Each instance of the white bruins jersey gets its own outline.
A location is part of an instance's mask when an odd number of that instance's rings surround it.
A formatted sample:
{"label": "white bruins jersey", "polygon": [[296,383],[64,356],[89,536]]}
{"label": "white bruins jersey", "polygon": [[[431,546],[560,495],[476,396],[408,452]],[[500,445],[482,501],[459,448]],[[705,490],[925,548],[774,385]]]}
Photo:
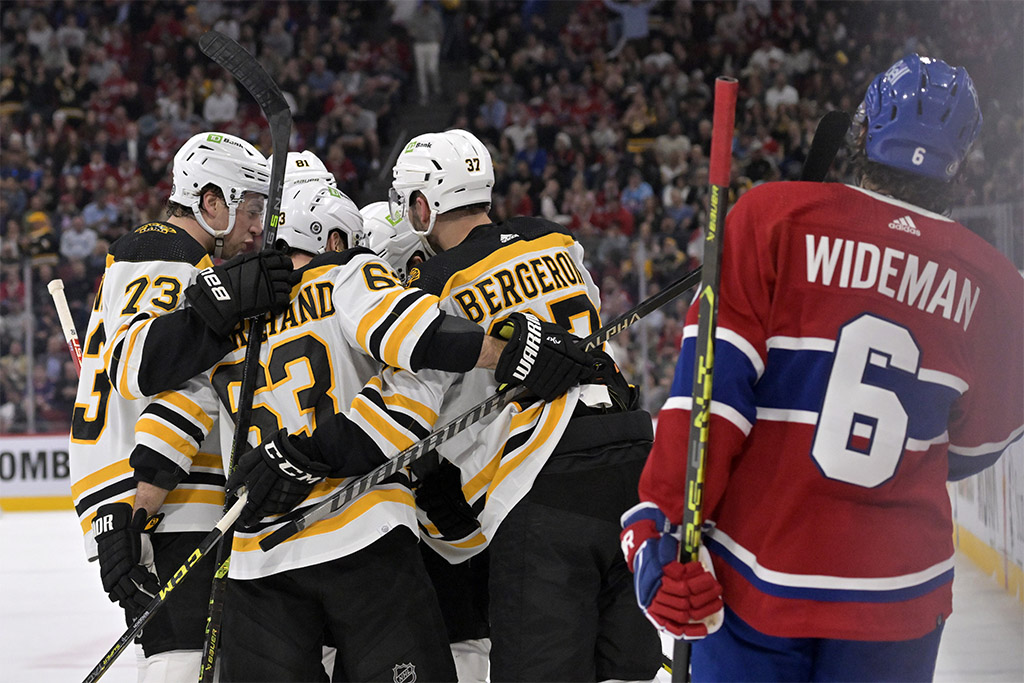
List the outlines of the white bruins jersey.
{"label": "white bruins jersey", "polygon": [[[248,445],[254,447],[284,427],[291,435],[308,435],[346,408],[366,382],[378,373],[382,363],[409,368],[420,341],[443,319],[436,297],[416,289],[405,289],[387,265],[366,249],[319,255],[300,271],[302,281],[293,288],[291,306],[266,324],[266,336],[260,348],[260,370],[257,375]],[[253,530],[235,530],[230,570],[233,579],[251,579],[325,562],[351,554],[374,542],[399,525],[417,531],[415,508],[407,474],[403,472],[351,501],[333,516],[313,524],[269,552],[262,552],[257,543],[302,510],[330,495],[346,479],[332,478],[318,484],[297,510],[282,517],[267,517]],[[240,328],[234,335],[235,349],[210,371],[210,380],[222,402],[236,413],[247,337]],[[339,450],[352,446],[339,442]]]}
{"label": "white bruins jersey", "polygon": [[[544,320],[555,322],[583,338],[600,328],[600,294],[583,264],[583,248],[560,226],[537,218],[514,218],[502,223],[476,227],[461,244],[430,259],[410,273],[410,284],[441,296],[441,310],[469,319],[489,330],[513,312],[530,312]],[[484,549],[506,515],[525,494],[553,451],[570,420],[582,389],[575,387],[554,402],[512,403],[499,413],[484,418],[438,448],[439,454],[460,467],[464,494],[482,524],[479,533],[457,541],[445,541],[420,511],[421,537],[452,562],[460,562]],[[448,423],[493,394],[498,389],[491,370],[476,369],[463,375],[426,371],[414,374],[389,368],[367,385],[351,407],[350,418],[374,438],[380,448],[389,454],[403,449],[427,435],[431,429]]]}
{"label": "white bruins jersey", "polygon": [[[90,524],[99,505],[115,502],[133,503],[136,489],[133,465],[136,459],[183,477],[169,493],[161,510],[165,516],[156,532],[209,531],[221,516],[224,499],[224,478],[217,427],[217,405],[203,387],[204,378],[171,378],[160,368],[182,353],[204,358],[225,351],[227,342],[199,344],[210,350],[197,354],[191,346],[163,336],[171,328],[152,327],[161,316],[175,315],[179,323],[192,315],[184,306],[184,292],[201,269],[213,264],[204,249],[183,230],[164,223],[150,223],[121,238],[112,246],[86,331],[81,372],[73,413],[69,452],[72,495],[86,541],[86,552],[91,560],[97,553]],[[145,395],[146,388],[163,384],[172,388],[156,394],[164,405],[175,406],[170,412]]]}

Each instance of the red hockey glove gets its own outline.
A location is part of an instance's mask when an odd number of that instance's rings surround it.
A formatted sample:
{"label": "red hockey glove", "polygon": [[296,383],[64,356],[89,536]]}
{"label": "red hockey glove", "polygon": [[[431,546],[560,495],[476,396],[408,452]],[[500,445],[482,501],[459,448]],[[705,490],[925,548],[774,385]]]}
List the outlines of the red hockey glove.
{"label": "red hockey glove", "polygon": [[627,564],[634,573],[634,585],[638,603],[647,618],[659,629],[675,637],[690,640],[700,639],[718,630],[721,626],[723,613],[722,588],[716,580],[707,550],[701,547],[701,562],[692,561],[684,564],[677,560],[679,526],[670,524],[658,507],[650,503],[641,503],[628,510],[622,517],[623,531],[621,535],[622,547]]}

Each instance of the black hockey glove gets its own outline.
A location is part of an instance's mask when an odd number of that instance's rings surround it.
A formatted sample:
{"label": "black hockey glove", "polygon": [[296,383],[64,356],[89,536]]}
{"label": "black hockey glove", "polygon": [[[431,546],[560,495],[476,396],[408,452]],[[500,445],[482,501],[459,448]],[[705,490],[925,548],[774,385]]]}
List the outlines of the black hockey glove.
{"label": "black hockey glove", "polygon": [[145,607],[161,587],[154,567],[154,557],[150,536],[162,518],[162,513],[147,518],[146,511],[141,509],[134,512],[130,503],[118,502],[100,506],[92,523],[97,545],[102,585],[112,602],[118,602],[127,611],[136,611]]}
{"label": "black hockey glove", "polygon": [[499,358],[494,371],[496,380],[500,383],[511,385],[521,384],[546,402],[560,396],[573,386],[589,379],[593,373],[594,359],[576,345],[580,339],[558,325],[544,321],[529,313],[525,314],[516,312],[505,319],[498,330],[500,336],[508,341]]}
{"label": "black hockey glove", "polygon": [[627,381],[612,358],[604,350],[596,350],[591,353],[594,360],[594,372],[589,382],[595,384],[602,384],[607,386],[613,405],[609,410],[613,412],[635,410],[640,407],[639,396],[639,390]]}
{"label": "black hockey glove", "polygon": [[480,527],[475,514],[463,495],[460,468],[441,458],[439,467],[423,478],[415,490],[415,496],[417,505],[437,528],[444,540],[457,540],[465,538],[476,532]]}
{"label": "black hockey glove", "polygon": [[289,305],[291,288],[294,281],[291,259],[278,251],[266,250],[260,252],[240,255],[220,265],[207,268],[200,272],[195,283],[186,289],[186,297],[196,312],[215,334],[226,338],[243,319],[269,312],[278,313]]}
{"label": "black hockey glove", "polygon": [[248,500],[239,518],[242,527],[253,527],[265,516],[289,512],[308,496],[314,485],[325,479],[329,471],[327,464],[312,461],[293,444],[286,431],[282,429],[265,440],[260,446],[245,453],[240,459],[226,486],[228,493],[234,493],[243,483],[248,491]]}

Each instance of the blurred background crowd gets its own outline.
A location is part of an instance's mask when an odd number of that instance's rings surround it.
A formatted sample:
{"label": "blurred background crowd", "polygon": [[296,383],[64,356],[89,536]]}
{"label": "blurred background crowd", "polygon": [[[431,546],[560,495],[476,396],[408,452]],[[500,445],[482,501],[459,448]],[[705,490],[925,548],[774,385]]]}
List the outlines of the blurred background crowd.
{"label": "blurred background crowd", "polygon": [[[757,183],[798,178],[817,120],[831,108],[852,113],[872,76],[909,51],[967,66],[977,86],[986,122],[969,162],[960,218],[1024,268],[1024,2],[1007,1],[875,2],[636,0],[470,0],[363,2],[165,2],[4,0],[0,13],[0,432],[67,430],[78,384],[45,284],[62,277],[77,326],[83,332],[108,247],[115,239],[144,222],[163,219],[174,152],[194,132],[220,130],[240,135],[270,154],[270,139],[259,109],[231,77],[198,51],[197,37],[210,27],[223,31],[258,56],[285,92],[295,116],[291,150],[314,150],[357,204],[385,199],[393,158],[409,137],[427,131],[462,126],[490,145],[496,174],[492,218],[537,214],[567,226],[585,246],[591,271],[603,294],[602,318],[610,320],[699,264],[705,216],[713,82],[719,74],[737,77],[741,88],[733,146],[732,200]],[[658,411],[671,383],[687,301],[679,300],[616,339],[623,367],[634,382],[643,385],[647,409]],[[842,151],[829,179],[849,182],[849,162]]]}

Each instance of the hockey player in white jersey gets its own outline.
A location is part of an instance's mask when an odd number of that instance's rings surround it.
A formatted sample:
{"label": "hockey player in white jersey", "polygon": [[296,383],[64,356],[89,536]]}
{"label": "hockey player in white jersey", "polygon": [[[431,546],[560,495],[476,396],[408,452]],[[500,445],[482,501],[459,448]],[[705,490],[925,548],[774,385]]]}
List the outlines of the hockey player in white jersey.
{"label": "hockey player in white jersey", "polygon": [[[650,416],[637,408],[638,398],[606,355],[587,385],[562,395],[536,392],[545,402],[524,399],[474,425],[437,449],[445,459],[422,480],[417,491],[421,527],[431,545],[453,562],[460,562],[489,547],[490,676],[492,680],[559,680],[649,679],[657,672],[661,657],[658,637],[633,600],[631,578],[618,549],[618,516],[636,502],[635,486],[653,437]],[[508,348],[565,343],[533,332],[543,318],[585,337],[600,326],[599,294],[584,266],[582,249],[564,229],[543,219],[515,218],[493,225],[487,216],[494,177],[489,152],[470,132],[455,130],[415,137],[398,157],[390,199],[392,224],[410,226],[437,255],[410,270],[409,284],[441,296],[441,310],[466,318],[510,339]],[[459,376],[425,371],[415,375],[387,370],[354,401],[349,415],[385,453],[403,449],[436,424],[444,424],[493,393],[500,382],[534,381],[538,366],[498,364],[494,374],[474,371]],[[386,409],[392,404],[406,406],[405,413]]]}
{"label": "hockey player in white jersey", "polygon": [[[124,608],[129,623],[219,519],[224,499],[222,467],[216,435],[216,413],[195,376],[209,368],[230,349],[229,331],[243,318],[287,304],[292,264],[276,253],[239,256],[215,267],[210,255],[232,257],[246,249],[262,233],[262,218],[270,171],[263,156],[247,142],[231,135],[210,132],[193,136],[175,155],[167,221],[147,223],[112,244],[87,330],[83,364],[73,416],[70,449],[72,492],[90,560],[98,558],[103,589]],[[198,675],[208,593],[203,581],[198,578],[175,591],[174,603],[154,617],[141,636],[140,681],[180,680]]]}
{"label": "hockey player in white jersey", "polygon": [[[299,277],[289,308],[269,321],[253,403],[253,435],[260,446],[242,456],[229,486],[245,483],[250,500],[235,532],[225,613],[221,672],[225,681],[315,680],[321,673],[321,645],[328,636],[338,650],[332,675],[335,680],[377,680],[403,672],[427,680],[453,680],[454,674],[443,622],[416,546],[416,516],[406,474],[400,474],[364,493],[332,518],[319,522],[267,554],[259,550],[258,541],[291,516],[276,516],[298,505],[311,505],[330,493],[341,477],[364,473],[384,460],[359,428],[336,416],[377,372],[381,362],[410,371],[426,367],[463,373],[480,363],[494,365],[504,344],[487,339],[479,326],[439,311],[436,297],[416,289],[405,289],[389,266],[366,249],[337,250],[360,242],[362,218],[350,200],[335,189],[310,183],[290,186],[284,197],[277,244],[291,256]],[[234,406],[246,336],[239,331],[235,349],[209,375],[224,405]],[[415,405],[381,399],[395,411],[416,410]]]}

